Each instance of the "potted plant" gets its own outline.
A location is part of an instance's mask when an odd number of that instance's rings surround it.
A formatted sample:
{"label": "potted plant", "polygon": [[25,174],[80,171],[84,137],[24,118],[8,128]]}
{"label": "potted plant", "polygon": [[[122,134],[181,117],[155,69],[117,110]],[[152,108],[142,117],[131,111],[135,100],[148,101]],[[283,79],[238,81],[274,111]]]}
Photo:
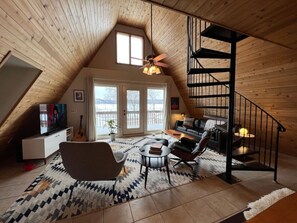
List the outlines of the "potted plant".
{"label": "potted plant", "polygon": [[112,120],[108,120],[107,119],[106,124],[109,130],[109,134],[112,142],[113,141],[115,140],[115,131],[118,127],[115,121],[116,120],[110,119]]}

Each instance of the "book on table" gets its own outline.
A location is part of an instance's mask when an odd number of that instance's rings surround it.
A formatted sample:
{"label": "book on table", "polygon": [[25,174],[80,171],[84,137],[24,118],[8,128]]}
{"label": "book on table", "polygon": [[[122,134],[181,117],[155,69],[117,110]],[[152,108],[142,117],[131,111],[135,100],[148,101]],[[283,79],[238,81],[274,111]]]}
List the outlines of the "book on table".
{"label": "book on table", "polygon": [[153,143],[152,145],[151,143],[150,149],[153,150],[161,150],[161,149],[163,145],[162,143]]}
{"label": "book on table", "polygon": [[162,148],[163,144],[159,143],[154,143],[152,144],[151,144],[150,148],[149,153],[159,155],[162,153]]}
{"label": "book on table", "polygon": [[151,154],[160,155],[162,153],[162,149],[157,150],[153,149],[150,149],[149,152]]}

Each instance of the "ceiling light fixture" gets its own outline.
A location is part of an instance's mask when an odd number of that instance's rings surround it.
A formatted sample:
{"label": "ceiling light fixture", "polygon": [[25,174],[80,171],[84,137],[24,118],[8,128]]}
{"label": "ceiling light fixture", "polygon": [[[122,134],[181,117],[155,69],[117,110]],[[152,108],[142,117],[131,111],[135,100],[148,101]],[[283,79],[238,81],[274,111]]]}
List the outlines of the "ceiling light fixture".
{"label": "ceiling light fixture", "polygon": [[151,15],[150,13],[151,19],[150,17],[151,21],[151,55],[148,55],[145,59],[145,61],[149,62],[143,67],[143,73],[148,75],[159,74],[161,73],[159,66],[158,68],[158,63],[162,66],[167,67],[168,65],[157,61],[164,59],[167,55],[166,54],[162,54],[156,57],[154,57],[153,52],[153,44],[152,27],[152,22],[153,24],[152,17],[152,9],[153,5],[151,3]]}

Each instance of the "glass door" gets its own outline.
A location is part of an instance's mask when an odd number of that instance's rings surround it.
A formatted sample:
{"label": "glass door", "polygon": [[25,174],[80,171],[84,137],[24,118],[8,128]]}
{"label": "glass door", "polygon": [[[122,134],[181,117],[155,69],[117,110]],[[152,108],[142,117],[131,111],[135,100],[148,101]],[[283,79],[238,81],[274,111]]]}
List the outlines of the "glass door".
{"label": "glass door", "polygon": [[165,88],[149,87],[147,89],[147,131],[151,131],[164,130],[165,126]]}
{"label": "glass door", "polygon": [[116,85],[98,85],[96,86],[95,87],[95,111],[96,129],[96,133],[97,137],[101,135],[105,135],[109,134],[109,130],[106,124],[108,120],[114,120],[117,126],[119,124],[118,119],[118,86]]}
{"label": "glass door", "polygon": [[123,134],[132,134],[142,133],[144,132],[143,121],[143,110],[144,112],[143,103],[143,89],[140,87],[131,85],[127,85],[123,87],[124,92],[123,97]]}

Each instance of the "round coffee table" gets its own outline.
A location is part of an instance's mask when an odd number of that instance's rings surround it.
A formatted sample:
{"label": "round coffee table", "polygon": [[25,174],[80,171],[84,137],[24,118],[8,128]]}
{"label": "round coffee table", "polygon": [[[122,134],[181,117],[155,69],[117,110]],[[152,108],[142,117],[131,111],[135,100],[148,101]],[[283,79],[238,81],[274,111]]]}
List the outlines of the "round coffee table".
{"label": "round coffee table", "polygon": [[169,155],[171,151],[171,149],[166,146],[163,145],[162,148],[162,153],[160,154],[153,154],[149,152],[150,150],[151,145],[145,145],[139,149],[139,152],[141,156],[141,158],[139,161],[139,162],[141,165],[140,170],[140,174],[142,170],[142,166],[144,166],[146,167],[145,174],[145,189],[146,187],[148,172],[148,168],[161,168],[165,166],[166,168],[169,182],[171,185],[169,170],[168,164],[169,162],[168,154]]}

